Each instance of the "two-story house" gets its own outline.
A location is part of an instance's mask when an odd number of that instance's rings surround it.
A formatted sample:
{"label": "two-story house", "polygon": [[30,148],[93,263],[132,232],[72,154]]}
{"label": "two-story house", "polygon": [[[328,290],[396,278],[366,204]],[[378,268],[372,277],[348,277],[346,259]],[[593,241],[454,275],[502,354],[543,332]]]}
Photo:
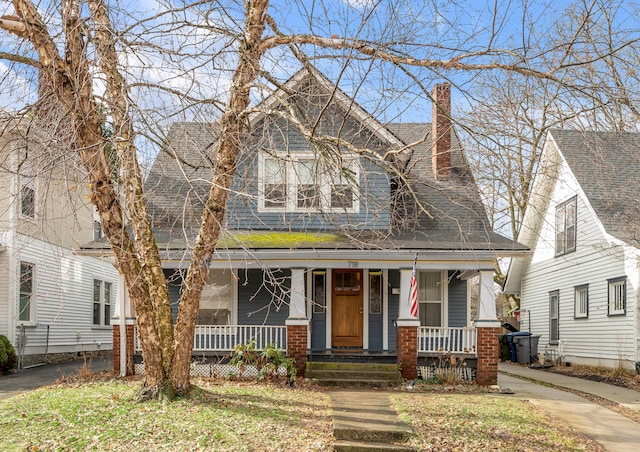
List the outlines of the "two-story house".
{"label": "two-story house", "polygon": [[521,323],[535,335],[541,335],[538,350],[567,362],[601,366],[633,368],[640,359],[639,344],[638,292],[640,285],[640,133],[552,130],[548,134],[518,240],[532,249],[531,256],[511,261],[505,291],[521,294]]}
{"label": "two-story house", "polygon": [[[237,166],[226,209],[226,221],[202,296],[195,340],[194,356],[228,352],[238,343],[256,340],[258,349],[271,342],[286,350],[302,371],[307,360],[338,354],[385,356],[401,363],[404,378],[415,378],[418,357],[446,350],[477,360],[479,383],[495,383],[497,368],[497,335],[500,327],[496,318],[492,268],[497,257],[520,254],[525,248],[491,231],[477,188],[450,120],[451,96],[449,85],[436,86],[433,122],[382,124],[315,70],[302,70],[255,109]],[[177,306],[184,269],[188,265],[189,251],[199,227],[204,198],[208,194],[217,133],[217,123],[174,123],[146,179],[145,190],[172,296]],[[476,317],[472,319],[469,280],[479,275],[481,288]],[[414,267],[418,289],[419,311],[417,319],[410,314],[410,289]],[[130,305],[118,309],[120,322],[113,333],[124,347],[123,317],[131,315]],[[121,357],[115,368],[121,368],[127,362]]]}
{"label": "two-story house", "polygon": [[117,287],[118,275],[112,264],[89,257],[78,256],[74,252],[80,245],[94,239],[94,212],[86,197],[82,174],[72,156],[59,146],[57,142],[27,119],[15,119],[4,113],[0,120],[0,334],[7,336],[18,352],[22,365],[36,364],[75,357],[82,352],[112,349],[111,315]]}

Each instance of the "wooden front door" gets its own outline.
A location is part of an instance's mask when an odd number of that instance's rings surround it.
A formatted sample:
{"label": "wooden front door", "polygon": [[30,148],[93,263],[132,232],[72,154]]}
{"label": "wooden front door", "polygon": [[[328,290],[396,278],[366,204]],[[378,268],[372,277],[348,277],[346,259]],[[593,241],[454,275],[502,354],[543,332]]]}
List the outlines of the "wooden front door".
{"label": "wooden front door", "polygon": [[363,331],[362,270],[333,270],[332,287],[332,347],[353,347],[358,348],[363,346]]}

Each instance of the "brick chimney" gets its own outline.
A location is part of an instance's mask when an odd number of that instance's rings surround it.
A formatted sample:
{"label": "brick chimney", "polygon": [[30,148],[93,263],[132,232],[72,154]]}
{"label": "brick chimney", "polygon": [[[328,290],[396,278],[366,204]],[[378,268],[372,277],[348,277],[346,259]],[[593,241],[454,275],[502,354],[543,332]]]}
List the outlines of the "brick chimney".
{"label": "brick chimney", "polygon": [[435,86],[432,91],[433,106],[432,107],[432,166],[436,180],[445,180],[450,178],[451,170],[451,154],[450,154],[452,138],[451,109],[451,88],[449,83],[443,83]]}

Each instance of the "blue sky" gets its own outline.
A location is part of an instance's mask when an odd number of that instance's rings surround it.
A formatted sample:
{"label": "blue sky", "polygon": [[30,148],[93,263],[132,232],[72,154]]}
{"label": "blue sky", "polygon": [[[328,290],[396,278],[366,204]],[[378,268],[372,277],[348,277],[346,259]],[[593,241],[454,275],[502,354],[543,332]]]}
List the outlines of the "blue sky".
{"label": "blue sky", "polygon": [[[498,48],[520,50],[534,48],[537,39],[551,35],[554,21],[565,17],[564,10],[572,1],[532,1],[512,0],[484,1],[396,0],[387,1],[357,0],[313,1],[272,0],[269,11],[283,33],[314,33],[321,36],[352,37],[371,42],[385,41],[420,58],[450,58],[459,54],[461,49],[467,52],[479,52],[488,46],[493,32],[495,38],[490,43]],[[362,105],[373,114],[385,120],[423,121],[430,116],[430,105],[424,92],[436,83],[448,79],[454,83],[454,102],[468,102],[462,94],[481,74],[473,72],[440,72],[427,69],[410,69],[414,81],[397,68],[389,65],[381,66],[354,52],[350,59],[332,60],[327,56],[339,54],[344,57],[346,52],[333,52],[305,47],[312,63],[350,94],[354,94]],[[130,50],[123,55],[123,63],[128,69],[132,78],[142,77],[151,82],[161,81],[171,87],[222,100],[228,87],[235,56],[231,47],[230,52],[214,60],[215,69],[196,54],[225,48],[228,42],[202,30],[191,36],[178,39],[161,32],[154,37],[154,44],[167,46],[184,45],[194,58],[177,61],[161,59],[152,52]],[[15,108],[34,99],[30,74],[0,59],[0,107]],[[130,24],[139,17],[155,15],[164,10],[167,3],[153,0],[117,2],[123,8],[112,16],[117,25]],[[263,62],[263,68],[281,80],[286,80],[300,66],[284,48],[270,52]],[[224,11],[214,11],[208,18],[211,24],[230,25],[242,21],[242,2],[224,0],[210,5],[224,5]],[[636,2],[621,2],[623,10],[616,24],[621,28],[640,29],[634,9]],[[136,101],[157,110],[167,107],[172,99],[142,90]],[[152,31],[163,19],[155,18],[135,28],[142,34]],[[194,118],[216,114],[215,107],[197,111],[185,110]],[[11,50],[14,41],[4,33],[0,42],[0,50]],[[0,0],[0,14],[13,13],[10,0]],[[205,20],[194,11],[177,16],[200,21]],[[191,79],[178,75],[183,67],[191,68]],[[39,2],[45,15],[55,2]],[[488,61],[496,56],[469,58],[468,62]],[[593,0],[578,0],[578,4],[590,4]],[[362,74],[366,74],[367,82],[360,85]],[[531,29],[541,36],[532,38]],[[168,4],[181,5],[185,3],[172,1]],[[101,82],[96,82],[96,89],[101,89]]]}

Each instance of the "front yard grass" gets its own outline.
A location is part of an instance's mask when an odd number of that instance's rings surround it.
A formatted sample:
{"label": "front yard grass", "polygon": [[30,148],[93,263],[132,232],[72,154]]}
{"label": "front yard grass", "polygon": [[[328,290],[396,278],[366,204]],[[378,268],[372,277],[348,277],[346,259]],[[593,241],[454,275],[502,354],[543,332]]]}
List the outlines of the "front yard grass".
{"label": "front yard grass", "polygon": [[411,444],[422,450],[455,451],[576,451],[605,451],[603,447],[557,418],[552,418],[541,409],[524,400],[491,394],[461,394],[399,393],[391,396],[392,402],[405,422],[411,425],[416,434],[411,440]]}
{"label": "front yard grass", "polygon": [[[107,451],[167,450],[176,451],[212,450],[219,451],[324,451],[332,449],[332,425],[328,395],[314,388],[305,386],[290,388],[281,384],[231,382],[205,379],[194,381],[199,386],[188,398],[169,403],[155,402],[138,403],[134,401],[140,382],[118,380],[54,385],[0,401],[0,449],[4,451],[94,450]],[[540,409],[522,400],[486,394],[440,394],[420,392],[396,392],[390,397],[402,418],[411,424],[416,434],[410,441],[420,450],[493,450],[526,451],[563,450],[604,450],[559,420],[547,418]]]}

